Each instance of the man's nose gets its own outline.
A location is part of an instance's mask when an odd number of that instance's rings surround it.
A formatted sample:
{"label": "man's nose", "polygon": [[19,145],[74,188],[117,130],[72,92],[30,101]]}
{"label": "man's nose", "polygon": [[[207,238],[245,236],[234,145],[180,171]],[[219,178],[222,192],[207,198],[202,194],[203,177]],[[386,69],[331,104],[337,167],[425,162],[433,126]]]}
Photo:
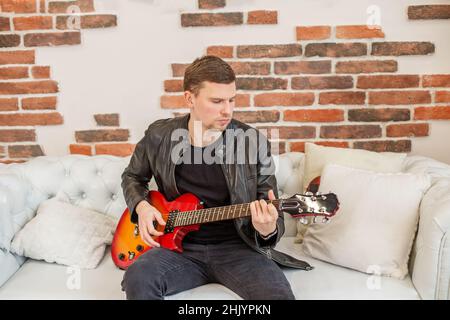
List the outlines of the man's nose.
{"label": "man's nose", "polygon": [[222,109],[222,114],[226,115],[230,115],[232,111],[232,107],[233,109],[231,102],[227,101],[225,101]]}

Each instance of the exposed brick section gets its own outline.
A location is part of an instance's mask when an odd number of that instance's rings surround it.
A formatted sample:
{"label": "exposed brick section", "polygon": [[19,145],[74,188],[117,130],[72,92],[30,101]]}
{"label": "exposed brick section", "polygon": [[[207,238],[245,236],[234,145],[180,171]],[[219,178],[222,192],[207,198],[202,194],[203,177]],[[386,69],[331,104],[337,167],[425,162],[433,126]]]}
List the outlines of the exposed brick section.
{"label": "exposed brick section", "polygon": [[367,45],[364,43],[311,43],[306,46],[305,51],[305,56],[308,57],[316,56],[323,57],[341,57],[362,56],[367,54]]}
{"label": "exposed brick section", "polygon": [[5,130],[0,129],[0,142],[31,142],[36,140],[36,137],[35,130],[10,129],[3,129]]}
{"label": "exposed brick section", "polygon": [[369,92],[369,104],[376,105],[384,104],[389,105],[405,105],[410,104],[431,103],[431,96],[429,91],[393,91],[383,91]]}
{"label": "exposed brick section", "polygon": [[239,25],[243,24],[243,12],[229,12],[225,13],[185,13],[181,14],[181,27],[193,27],[216,26],[222,26]]}
{"label": "exposed brick section", "polygon": [[278,15],[277,11],[256,10],[258,11],[252,11],[248,12],[247,24],[277,24],[278,22]]}
{"label": "exposed brick section", "polygon": [[322,126],[320,129],[320,138],[346,139],[355,139],[374,138],[381,137],[382,131],[380,125],[341,125],[339,126]]}
{"label": "exposed brick section", "polygon": [[300,56],[302,53],[302,49],[301,45],[297,44],[283,44],[279,45],[241,45],[237,47],[237,58],[272,58],[287,57]]}
{"label": "exposed brick section", "polygon": [[316,74],[331,73],[331,59],[326,61],[276,61],[274,64],[274,69],[275,74],[289,75],[294,74]]}
{"label": "exposed brick section", "polygon": [[109,144],[96,144],[95,147],[95,152],[97,155],[104,154],[125,157],[130,155],[134,152],[135,146],[135,144],[127,143],[114,143]]}
{"label": "exposed brick section", "polygon": [[35,13],[37,10],[37,4],[36,0],[3,0],[1,4],[2,10],[3,12],[22,13]]}
{"label": "exposed brick section", "polygon": [[376,108],[378,109],[352,109],[348,110],[348,121],[371,122],[377,122],[384,121],[382,122],[397,121],[408,121],[411,117],[409,109]]}
{"label": "exposed brick section", "polygon": [[0,80],[17,79],[29,78],[28,77],[28,67],[6,67],[4,68],[0,68]]}
{"label": "exposed brick section", "polygon": [[53,21],[51,16],[31,16],[29,17],[17,17],[13,18],[14,29],[17,31],[34,30],[47,29],[51,29],[53,26]]}
{"label": "exposed brick section", "polygon": [[81,43],[81,34],[78,32],[51,32],[49,33],[38,33],[26,34],[24,37],[24,44],[26,47],[47,46],[73,45]]}
{"label": "exposed brick section", "polygon": [[248,123],[265,122],[277,122],[280,118],[280,111],[271,110],[269,111],[235,111],[233,114],[233,118],[234,118],[242,122]]}
{"label": "exposed brick section", "polygon": [[47,125],[59,125],[63,123],[62,115],[56,112],[50,113],[22,113],[4,114],[0,114],[0,126],[24,126]]}
{"label": "exposed brick section", "polygon": [[[263,131],[260,131],[265,134],[269,139],[276,139],[274,138],[283,139],[308,139],[315,138],[316,134],[316,128],[313,126],[258,126],[257,128]],[[278,130],[278,138],[276,136]]]}
{"label": "exposed brick section", "polygon": [[358,76],[357,83],[356,87],[362,89],[385,88],[409,88],[418,87],[420,79],[418,75],[373,75],[369,76]]}
{"label": "exposed brick section", "polygon": [[90,145],[72,144],[69,146],[69,150],[70,154],[76,154],[92,156],[92,146]]}
{"label": "exposed brick section", "polygon": [[14,111],[18,110],[18,99],[16,98],[0,98],[0,111]]}
{"label": "exposed brick section", "polygon": [[284,111],[284,121],[310,122],[338,122],[344,120],[344,111],[337,109],[327,109],[307,110],[301,109],[303,110],[290,110]]}
{"label": "exposed brick section", "polygon": [[173,79],[169,80],[165,80],[164,83],[164,90],[167,92],[181,92],[184,90],[183,85],[183,80]]}
{"label": "exposed brick section", "polygon": [[331,34],[331,27],[329,26],[298,26],[300,27],[296,27],[296,36],[297,40],[301,41],[302,40],[322,40],[330,38]]}
{"label": "exposed brick section", "polygon": [[279,78],[265,77],[267,78],[236,78],[236,85],[238,90],[266,90],[287,89],[288,80]]}
{"label": "exposed brick section", "polygon": [[371,151],[380,152],[400,152],[402,153],[411,151],[411,140],[399,140],[395,141],[391,140],[386,141],[355,141],[353,147],[356,149],[363,149]]}
{"label": "exposed brick section", "polygon": [[440,75],[425,75],[422,77],[423,81],[422,86],[425,87],[450,87],[450,75],[448,74],[442,74]]}
{"label": "exposed brick section", "polygon": [[40,146],[38,145],[12,145],[8,146],[8,151],[10,158],[28,158],[40,156],[43,156],[44,154]]}
{"label": "exposed brick section", "polygon": [[270,62],[228,62],[234,71],[236,75],[269,75],[270,73]]}
{"label": "exposed brick section", "polygon": [[56,110],[57,98],[53,96],[54,97],[43,97],[23,98],[22,101],[22,109],[25,110]]}
{"label": "exposed brick section", "polygon": [[0,34],[0,48],[2,48],[15,47],[20,45],[20,36],[15,34]]}
{"label": "exposed brick section", "polygon": [[[184,77],[184,75],[186,68],[190,65],[188,64],[173,63],[171,66],[172,68],[172,76],[175,77]],[[231,56],[232,54],[232,46],[231,48]]]}
{"label": "exposed brick section", "polygon": [[0,17],[0,31],[10,31],[11,29],[10,25],[10,21],[9,17]]}
{"label": "exposed brick section", "polygon": [[319,95],[319,104],[323,105],[325,104],[348,105],[361,105],[365,103],[366,92],[362,91],[357,91],[353,92],[349,91],[336,91],[332,92],[321,92]]}
{"label": "exposed brick section", "polygon": [[119,114],[115,113],[113,114],[96,114],[95,113],[94,118],[98,126],[119,126]]}
{"label": "exposed brick section", "polygon": [[34,81],[30,82],[6,82],[0,83],[0,94],[12,95],[13,94],[22,94],[43,93],[54,93],[58,92],[58,84],[54,81]]}
{"label": "exposed brick section", "polygon": [[170,109],[179,108],[187,108],[187,105],[185,99],[183,95],[163,95],[160,100],[160,104],[162,108]]}
{"label": "exposed brick section", "polygon": [[225,7],[226,3],[226,0],[199,0],[198,3],[199,9],[214,9],[221,8]]}
{"label": "exposed brick section", "polygon": [[255,95],[254,100],[254,105],[259,107],[280,106],[308,106],[313,104],[314,100],[314,93],[264,93],[262,94]]}
{"label": "exposed brick section", "polygon": [[22,50],[20,51],[4,51],[0,52],[0,65],[9,64],[34,64],[35,62],[35,54],[34,50]]}
{"label": "exposed brick section", "polygon": [[232,58],[233,56],[233,49],[235,49],[231,46],[211,46],[207,48],[207,54],[217,56],[221,58]]}
{"label": "exposed brick section", "polygon": [[429,135],[429,123],[417,123],[415,124],[398,124],[388,125],[386,128],[386,133],[387,137],[420,137]]}
{"label": "exposed brick section", "polygon": [[398,70],[398,66],[397,61],[393,60],[374,60],[372,61],[368,60],[363,61],[339,61],[336,63],[335,70],[336,73],[364,73],[387,72],[395,72]]}
{"label": "exposed brick section", "polygon": [[310,76],[308,77],[293,77],[291,84],[292,89],[344,89],[353,88],[353,78],[350,76]]}
{"label": "exposed brick section", "polygon": [[100,129],[96,130],[92,130],[76,131],[75,134],[76,142],[79,143],[102,142],[117,141],[127,141],[129,137],[129,130],[125,129]]}
{"label": "exposed brick section", "polygon": [[345,25],[341,26],[336,26],[336,38],[341,39],[355,39],[376,38],[384,38],[385,36],[382,31],[380,26],[358,25]]}
{"label": "exposed brick section", "polygon": [[450,120],[450,106],[442,106],[438,107],[419,107],[415,108],[414,113],[414,119],[417,120]]}
{"label": "exposed brick section", "polygon": [[[319,145],[331,147],[348,148],[349,148],[349,143],[344,141],[343,142],[335,141],[337,142],[331,141],[310,141],[313,143]],[[305,152],[305,146],[306,142],[290,142],[290,151],[293,152]]]}
{"label": "exposed brick section", "polygon": [[236,96],[235,103],[235,107],[249,107],[250,105],[250,95],[246,94],[237,94]]}
{"label": "exposed brick section", "polygon": [[416,5],[408,7],[408,18],[413,20],[418,19],[450,19],[450,5],[446,5]]}
{"label": "exposed brick section", "polygon": [[426,55],[435,52],[435,47],[433,43],[427,42],[373,42],[372,45],[372,55],[377,56],[390,56],[413,55]]}
{"label": "exposed brick section", "polygon": [[437,103],[441,103],[450,102],[450,91],[436,91],[435,96],[435,102]]}
{"label": "exposed brick section", "polygon": [[108,14],[100,14],[98,15],[85,15],[79,17],[79,23],[75,20],[79,16],[57,16],[56,21],[56,28],[62,30],[66,30],[68,29],[73,30],[81,28],[82,29],[105,28],[109,27],[113,27],[117,26],[117,16]]}
{"label": "exposed brick section", "polygon": [[31,69],[31,73],[33,78],[36,79],[46,79],[50,78],[50,67],[48,66],[33,66]]}
{"label": "exposed brick section", "polygon": [[68,8],[69,10],[71,6],[75,6],[79,7],[80,11],[83,12],[94,12],[95,8],[94,7],[94,1],[92,0],[79,0],[77,1],[68,1],[70,2],[55,1],[49,2],[48,7],[48,12],[51,13],[68,13]]}

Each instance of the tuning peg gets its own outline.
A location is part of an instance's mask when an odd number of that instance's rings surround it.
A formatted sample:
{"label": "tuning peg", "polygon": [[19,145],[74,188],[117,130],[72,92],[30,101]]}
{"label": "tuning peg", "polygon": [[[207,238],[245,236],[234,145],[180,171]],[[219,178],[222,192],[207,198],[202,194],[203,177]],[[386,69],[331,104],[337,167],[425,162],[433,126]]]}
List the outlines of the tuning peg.
{"label": "tuning peg", "polygon": [[316,201],[317,197],[316,199],[316,196],[311,196],[311,201]]}
{"label": "tuning peg", "polygon": [[327,198],[325,195],[321,195],[321,199],[324,200],[328,199]]}
{"label": "tuning peg", "polygon": [[326,212],[326,207],[320,207],[319,212],[324,213]]}
{"label": "tuning peg", "polygon": [[299,220],[300,223],[304,225],[308,224],[308,219],[304,218],[306,217],[301,217]]}
{"label": "tuning peg", "polygon": [[318,217],[316,216],[314,216],[313,221],[313,223],[317,223],[317,221]]}
{"label": "tuning peg", "polygon": [[315,196],[319,197],[322,196],[322,192],[319,191],[315,193]]}
{"label": "tuning peg", "polygon": [[314,194],[312,192],[308,191],[304,194],[307,196],[311,196]]}
{"label": "tuning peg", "polygon": [[327,217],[323,217],[322,219],[322,223],[326,223],[325,224],[329,222],[330,219]]}

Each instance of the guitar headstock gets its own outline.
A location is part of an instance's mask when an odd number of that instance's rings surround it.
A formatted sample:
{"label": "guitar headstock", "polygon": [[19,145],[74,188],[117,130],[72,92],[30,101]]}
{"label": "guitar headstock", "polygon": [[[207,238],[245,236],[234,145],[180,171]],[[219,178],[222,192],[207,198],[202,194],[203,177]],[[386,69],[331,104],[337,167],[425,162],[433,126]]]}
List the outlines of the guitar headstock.
{"label": "guitar headstock", "polygon": [[323,194],[319,192],[315,193],[307,192],[304,194],[296,194],[289,198],[281,200],[279,207],[280,211],[286,212],[295,218],[300,218],[302,223],[307,223],[306,217],[314,217],[313,221],[316,222],[318,217],[322,217],[322,222],[327,222],[331,217],[335,215],[339,208],[339,202],[335,193],[331,193]]}

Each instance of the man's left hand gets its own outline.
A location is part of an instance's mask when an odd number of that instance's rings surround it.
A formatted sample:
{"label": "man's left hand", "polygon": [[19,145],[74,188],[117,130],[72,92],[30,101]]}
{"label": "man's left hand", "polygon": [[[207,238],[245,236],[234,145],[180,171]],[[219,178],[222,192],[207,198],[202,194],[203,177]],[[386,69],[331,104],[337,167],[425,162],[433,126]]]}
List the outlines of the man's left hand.
{"label": "man's left hand", "polygon": [[[263,199],[251,202],[250,206],[252,223],[255,230],[263,237],[268,235],[275,231],[277,225],[276,223],[279,216],[276,207],[271,203],[269,204]],[[276,200],[273,190],[269,190],[268,194],[269,200]]]}

